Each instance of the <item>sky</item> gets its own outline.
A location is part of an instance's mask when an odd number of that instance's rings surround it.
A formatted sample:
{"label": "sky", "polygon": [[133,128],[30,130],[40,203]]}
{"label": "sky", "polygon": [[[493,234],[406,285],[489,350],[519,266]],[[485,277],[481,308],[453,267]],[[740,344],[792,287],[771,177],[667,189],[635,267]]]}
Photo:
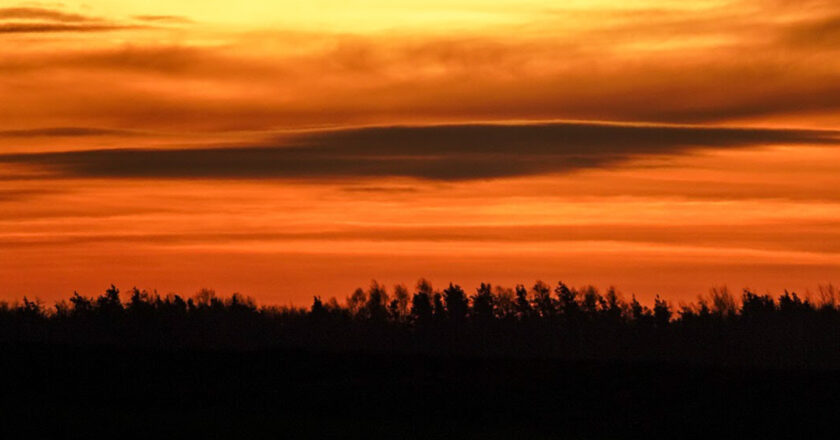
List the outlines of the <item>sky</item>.
{"label": "sky", "polygon": [[342,298],[374,279],[389,285],[427,278],[440,288],[451,280],[473,290],[481,281],[508,286],[544,281],[615,288],[648,302],[657,294],[675,303],[691,301],[715,286],[779,293],[786,288],[805,294],[840,279],[840,6],[833,0],[576,1],[468,0],[355,1],[183,0],[39,2],[0,1],[0,301],[37,297],[48,303],[77,292],[97,295],[110,284],[190,295],[204,287],[253,296],[260,304],[308,304],[314,295]]}

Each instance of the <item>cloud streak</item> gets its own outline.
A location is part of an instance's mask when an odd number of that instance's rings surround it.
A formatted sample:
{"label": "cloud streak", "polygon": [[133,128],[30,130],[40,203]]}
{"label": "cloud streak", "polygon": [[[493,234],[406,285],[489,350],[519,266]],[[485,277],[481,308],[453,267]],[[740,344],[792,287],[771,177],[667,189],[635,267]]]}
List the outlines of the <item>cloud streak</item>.
{"label": "cloud streak", "polygon": [[28,7],[17,7],[13,8],[0,8],[0,34],[27,34],[79,32],[83,33],[92,32],[100,32],[141,28],[141,26],[126,25],[108,22],[97,17],[93,17],[51,9]]}
{"label": "cloud streak", "polygon": [[138,15],[133,17],[134,19],[142,21],[151,22],[158,22],[178,24],[186,24],[193,23],[193,21],[185,17],[180,16],[166,15]]}
{"label": "cloud streak", "polygon": [[0,236],[0,245],[11,247],[51,246],[56,244],[81,245],[96,243],[121,243],[169,245],[187,244],[312,241],[429,242],[470,242],[525,243],[591,241],[612,241],[680,245],[738,247],[758,249],[793,249],[799,251],[840,253],[840,229],[834,224],[804,223],[785,228],[778,225],[739,225],[717,224],[700,226],[694,225],[626,225],[604,224],[572,225],[530,225],[496,226],[468,225],[453,227],[350,227],[303,232],[269,231],[247,232],[129,233],[71,233],[60,235]]}
{"label": "cloud streak", "polygon": [[[87,46],[65,51],[49,50],[0,54],[0,68],[7,81],[38,83],[38,89],[7,88],[3,93],[8,106],[0,109],[0,118],[13,128],[18,118],[62,118],[50,124],[124,126],[153,130],[189,131],[231,126],[235,129],[271,129],[280,121],[286,125],[340,125],[514,119],[582,119],[692,123],[727,122],[835,112],[840,108],[837,61],[824,44],[819,45],[792,34],[788,28],[780,34],[768,33],[768,43],[719,47],[712,51],[642,52],[637,60],[615,59],[607,48],[561,47],[552,39],[498,41],[494,36],[435,38],[425,40],[328,37],[299,53],[291,50],[261,51],[259,42],[295,40],[301,36],[270,34],[221,46],[197,46],[145,41],[121,45]],[[5,29],[18,32],[58,31],[67,25],[51,25],[45,28]]]}
{"label": "cloud streak", "polygon": [[86,127],[47,127],[45,128],[10,130],[0,130],[0,138],[23,138],[46,137],[82,137],[97,136],[120,135],[124,136],[132,134],[129,131],[105,129]]}
{"label": "cloud streak", "polygon": [[375,127],[311,132],[254,146],[186,149],[123,149],[1,155],[0,163],[29,167],[49,172],[56,176],[78,178],[141,178],[320,179],[381,177],[408,177],[431,180],[471,180],[567,172],[587,168],[604,167],[642,155],[677,154],[697,148],[735,148],[762,145],[836,145],[840,140],[834,131],[742,128],[561,122],[516,125],[486,124]]}
{"label": "cloud streak", "polygon": [[98,19],[78,14],[68,13],[51,9],[24,7],[17,7],[15,8],[0,8],[0,20],[7,20],[11,19],[20,20],[42,20],[60,22],[83,22],[98,21]]}
{"label": "cloud streak", "polygon": [[129,26],[106,24],[73,24],[51,23],[9,23],[7,24],[0,24],[0,34],[35,33],[72,32],[98,32],[132,29],[138,28],[135,26]]}
{"label": "cloud streak", "polygon": [[840,41],[840,13],[832,16],[803,22],[792,25],[787,33],[783,36],[782,40],[793,46],[805,48],[816,48],[822,50],[828,48],[835,48]]}
{"label": "cloud streak", "polygon": [[[38,118],[41,125],[106,126],[170,132],[265,130],[284,127],[445,122],[563,119],[708,123],[836,126],[834,114],[840,109],[836,47],[839,11],[832,2],[809,2],[806,9],[770,4],[777,14],[756,14],[750,2],[728,8],[688,9],[673,7],[633,10],[554,11],[527,16],[518,26],[465,32],[365,32],[342,34],[335,30],[253,29],[247,31],[207,23],[175,29],[169,25],[191,20],[151,9],[147,14],[96,18],[39,8],[6,8],[5,16],[29,18],[0,18],[0,33],[66,33],[29,41],[27,49],[9,45],[0,49],[0,91],[7,106],[0,106],[0,129],[29,125]],[[113,43],[95,32],[134,27],[143,29]]]}

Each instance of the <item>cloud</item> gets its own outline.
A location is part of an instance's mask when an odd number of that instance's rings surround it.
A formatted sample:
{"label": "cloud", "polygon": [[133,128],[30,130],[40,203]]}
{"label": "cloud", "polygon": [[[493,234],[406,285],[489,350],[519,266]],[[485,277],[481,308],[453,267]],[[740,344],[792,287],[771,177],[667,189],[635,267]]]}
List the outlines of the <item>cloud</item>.
{"label": "cloud", "polygon": [[345,192],[351,193],[392,194],[401,194],[414,193],[418,192],[418,188],[407,186],[350,186],[341,189]]}
{"label": "cloud", "polygon": [[[135,32],[115,43],[91,33],[81,45],[76,34],[63,45],[58,37],[24,49],[9,46],[0,50],[0,94],[7,105],[0,107],[3,129],[34,124],[125,127],[170,132],[265,130],[282,127],[510,120],[568,119],[692,123],[790,123],[828,126],[840,108],[839,64],[833,50],[835,13],[791,10],[790,14],[755,14],[752,8],[714,8],[690,11],[679,9],[561,12],[522,26],[522,31],[501,30],[427,34],[391,32],[352,35],[311,31],[230,29],[206,35],[202,29],[183,29],[190,37],[171,38],[151,32]],[[68,25],[140,25],[154,29],[177,17],[146,15],[112,23],[25,23],[33,28],[10,27],[6,32],[69,31]]]}
{"label": "cloud", "polygon": [[199,48],[187,46],[174,46],[152,45],[139,46],[128,44],[127,45],[106,49],[69,51],[65,53],[49,53],[38,56],[16,54],[0,59],[0,70],[7,72],[33,76],[42,71],[61,69],[83,74],[98,71],[110,75],[115,75],[120,73],[165,75],[171,78],[186,76],[193,78],[213,78],[234,79],[238,78],[255,79],[268,77],[278,78],[277,68],[262,67],[267,63],[260,63],[225,54],[215,48]]}
{"label": "cloud", "polygon": [[140,28],[137,26],[132,26],[110,23],[97,17],[93,17],[51,9],[28,7],[17,7],[15,8],[0,8],[0,34],[54,33],[59,32],[99,32]]}
{"label": "cloud", "polygon": [[58,22],[81,22],[98,21],[98,19],[78,14],[68,13],[50,9],[21,7],[15,8],[0,8],[0,20],[7,20],[11,19],[22,20],[42,20]]}
{"label": "cloud", "polygon": [[805,48],[815,48],[819,50],[823,50],[827,48],[836,48],[840,40],[840,15],[834,15],[826,18],[822,17],[816,19],[803,21],[794,24],[790,26],[788,32],[784,34],[782,40],[790,45]]}
{"label": "cloud", "polygon": [[13,248],[64,245],[84,245],[98,243],[112,243],[154,245],[165,245],[311,241],[438,242],[536,243],[557,242],[595,242],[602,241],[632,243],[718,247],[789,250],[834,253],[840,252],[840,228],[835,224],[825,224],[810,222],[792,222],[788,225],[766,224],[734,225],[730,224],[690,225],[626,225],[604,224],[566,225],[469,225],[438,227],[434,226],[357,226],[329,228],[306,232],[286,231],[228,231],[168,233],[155,231],[146,233],[131,232],[127,233],[98,232],[92,233],[70,233],[50,235],[0,235],[0,247]]}
{"label": "cloud", "polygon": [[0,130],[0,138],[22,138],[45,137],[87,137],[91,136],[126,135],[132,134],[123,130],[117,130],[83,127],[47,127],[45,128],[11,130]]}
{"label": "cloud", "polygon": [[133,26],[128,26],[105,24],[69,24],[47,23],[10,23],[8,24],[0,24],[0,34],[33,33],[75,32],[97,32],[121,30],[137,28]]}
{"label": "cloud", "polygon": [[[836,80],[840,66],[825,50],[804,56],[800,47],[780,51],[777,34],[767,34],[776,46],[754,43],[677,52],[622,49],[623,57],[603,43],[589,47],[560,39],[523,37],[503,40],[491,35],[471,37],[392,38],[321,36],[322,41],[297,43],[300,36],[266,33],[226,44],[202,46],[145,40],[115,45],[94,43],[66,50],[12,51],[0,54],[0,70],[9,82],[38,84],[38,88],[9,87],[2,91],[7,107],[0,107],[0,118],[12,127],[29,119],[61,117],[49,124],[116,126],[172,131],[270,129],[279,125],[342,125],[452,121],[528,119],[573,119],[702,123],[837,112],[840,108],[840,86]],[[268,40],[282,47],[263,47]],[[287,48],[293,40],[300,49]],[[616,34],[613,41],[628,41]]]}
{"label": "cloud", "polygon": [[133,17],[134,19],[142,21],[153,22],[158,22],[171,23],[182,24],[193,23],[193,21],[185,17],[180,16],[166,15],[138,15]]}
{"label": "cloud", "polygon": [[374,127],[311,132],[254,146],[187,149],[123,149],[0,155],[0,163],[31,167],[63,177],[84,178],[175,178],[270,179],[331,179],[397,176],[433,180],[469,180],[567,172],[582,169],[608,166],[640,155],[681,153],[696,148],[734,148],[760,145],[839,144],[838,133],[831,131],[592,123],[559,122],[513,125],[491,124]]}
{"label": "cloud", "polygon": [[28,200],[40,196],[53,194],[59,191],[55,189],[32,189],[34,188],[16,189],[0,189],[0,202],[14,202],[24,200]]}

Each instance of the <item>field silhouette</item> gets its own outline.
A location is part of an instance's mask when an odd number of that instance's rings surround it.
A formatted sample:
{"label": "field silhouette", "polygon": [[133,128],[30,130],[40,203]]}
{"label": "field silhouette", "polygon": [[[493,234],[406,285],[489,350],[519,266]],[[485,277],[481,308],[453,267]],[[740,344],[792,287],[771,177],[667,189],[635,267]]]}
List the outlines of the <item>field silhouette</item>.
{"label": "field silhouette", "polygon": [[311,307],[258,307],[253,300],[238,294],[223,298],[207,288],[188,298],[133,289],[123,294],[113,285],[98,297],[73,296],[50,307],[28,299],[0,306],[0,342],[4,356],[0,366],[7,380],[2,409],[9,420],[23,421],[42,434],[102,431],[170,433],[210,431],[216,435],[347,436],[507,438],[512,436],[588,438],[701,434],[709,436],[801,434],[804,426],[836,430],[840,363],[840,309],[834,287],[822,286],[815,300],[786,291],[777,298],[744,290],[738,297],[719,287],[692,304],[677,307],[658,297],[649,306],[610,290],[543,283],[507,288],[483,284],[471,293],[452,283],[439,291],[423,279],[411,290],[400,284],[390,290],[375,281],[367,289],[356,289],[342,302],[314,297]]}

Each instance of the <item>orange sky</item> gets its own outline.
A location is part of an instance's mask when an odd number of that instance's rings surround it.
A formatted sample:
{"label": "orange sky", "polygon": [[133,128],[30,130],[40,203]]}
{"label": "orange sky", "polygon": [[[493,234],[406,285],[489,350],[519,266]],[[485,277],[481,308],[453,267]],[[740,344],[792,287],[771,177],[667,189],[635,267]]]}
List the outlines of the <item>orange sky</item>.
{"label": "orange sky", "polygon": [[648,301],[656,294],[684,302],[719,284],[778,292],[785,288],[806,291],[840,279],[840,69],[840,8],[835,1],[568,1],[459,0],[443,1],[143,1],[88,0],[83,3],[0,2],[0,299],[13,300],[25,295],[53,301],[77,291],[93,295],[109,284],[191,294],[202,287],[251,295],[264,304],[307,304],[313,295],[342,297],[372,279],[410,284],[423,275],[439,285],[452,280],[471,288],[482,281],[508,285],[542,280],[615,287]]}

